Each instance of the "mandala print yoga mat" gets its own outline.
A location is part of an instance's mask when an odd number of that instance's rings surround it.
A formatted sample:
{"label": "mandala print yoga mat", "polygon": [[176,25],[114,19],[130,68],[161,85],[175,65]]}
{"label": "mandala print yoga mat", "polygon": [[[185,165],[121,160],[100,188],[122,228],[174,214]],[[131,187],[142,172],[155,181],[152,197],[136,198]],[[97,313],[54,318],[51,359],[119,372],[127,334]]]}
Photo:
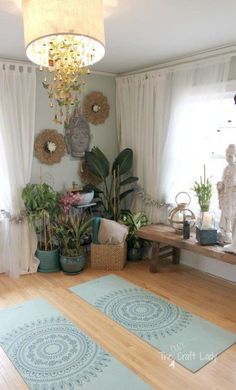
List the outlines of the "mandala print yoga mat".
{"label": "mandala print yoga mat", "polygon": [[77,390],[150,390],[152,389],[136,375],[121,364],[84,333],[66,319],[55,309],[44,300],[37,299],[6,309],[0,310],[0,344],[31,390]]}
{"label": "mandala print yoga mat", "polygon": [[216,356],[236,342],[236,334],[227,331],[209,322],[186,311],[180,307],[170,303],[170,302],[115,275],[109,275],[72,287],[70,290],[94,306],[102,312],[133,333],[145,340],[154,347],[160,350],[163,359],[173,359],[193,372],[195,372],[212,360],[215,360]]}

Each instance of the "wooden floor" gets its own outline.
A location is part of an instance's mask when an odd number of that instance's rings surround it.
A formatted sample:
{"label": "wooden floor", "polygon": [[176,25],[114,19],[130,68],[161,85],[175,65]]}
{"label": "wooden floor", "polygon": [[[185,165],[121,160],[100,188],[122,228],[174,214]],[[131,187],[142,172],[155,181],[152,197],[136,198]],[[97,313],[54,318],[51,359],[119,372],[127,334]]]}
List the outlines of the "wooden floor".
{"label": "wooden floor", "polygon": [[[170,362],[163,360],[161,353],[109,319],[75,295],[68,291],[68,287],[90,280],[109,273],[110,272],[98,271],[87,268],[81,275],[71,276],[65,275],[61,272],[50,274],[37,274],[23,276],[17,279],[12,279],[4,275],[0,275],[0,307],[4,308],[37,297],[43,297],[60,310],[64,315],[101,345],[122,363],[135,372],[154,389],[179,390],[196,389],[227,390],[236,389],[236,344],[220,355],[215,362],[210,363],[194,374],[177,364],[173,367],[169,366]],[[188,310],[230,331],[236,332],[236,285],[207,275],[181,265],[165,265],[160,273],[152,274],[148,272],[148,261],[136,263],[129,262],[125,269],[115,273],[128,280],[155,293]],[[23,390],[28,388],[1,349],[0,352],[0,390]],[[93,390],[107,390],[95,388]]]}

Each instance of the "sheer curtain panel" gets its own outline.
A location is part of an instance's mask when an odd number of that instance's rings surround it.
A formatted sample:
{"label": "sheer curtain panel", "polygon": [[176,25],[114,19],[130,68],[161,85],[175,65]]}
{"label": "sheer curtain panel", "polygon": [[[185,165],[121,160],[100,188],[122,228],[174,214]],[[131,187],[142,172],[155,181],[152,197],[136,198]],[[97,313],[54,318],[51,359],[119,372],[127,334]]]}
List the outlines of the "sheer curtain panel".
{"label": "sheer curtain panel", "polygon": [[0,272],[5,272],[13,276],[37,270],[37,262],[34,258],[34,253],[36,249],[36,239],[35,234],[31,229],[26,219],[21,216],[23,205],[21,194],[22,189],[30,180],[33,151],[35,120],[35,102],[36,80],[35,68],[28,65],[24,65],[0,61],[0,184],[1,188],[0,195],[0,210],[3,210],[7,218],[0,217]]}

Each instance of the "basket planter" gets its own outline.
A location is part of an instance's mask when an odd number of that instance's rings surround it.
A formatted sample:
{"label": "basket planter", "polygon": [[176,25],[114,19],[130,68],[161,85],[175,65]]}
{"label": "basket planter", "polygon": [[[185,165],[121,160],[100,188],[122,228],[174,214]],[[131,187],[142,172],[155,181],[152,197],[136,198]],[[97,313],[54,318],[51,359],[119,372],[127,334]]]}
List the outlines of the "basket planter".
{"label": "basket planter", "polygon": [[40,262],[38,270],[40,272],[46,273],[59,271],[60,270],[59,257],[59,250],[57,247],[56,249],[47,251],[38,249],[37,248],[36,255]]}
{"label": "basket planter", "polygon": [[81,272],[84,268],[86,263],[86,256],[85,254],[81,254],[75,257],[65,256],[61,255],[60,258],[60,263],[63,271],[67,274],[77,274]]}
{"label": "basket planter", "polygon": [[126,262],[127,256],[127,246],[126,241],[125,243],[113,245],[109,244],[91,244],[91,268],[99,269],[104,270],[120,270],[124,268]]}

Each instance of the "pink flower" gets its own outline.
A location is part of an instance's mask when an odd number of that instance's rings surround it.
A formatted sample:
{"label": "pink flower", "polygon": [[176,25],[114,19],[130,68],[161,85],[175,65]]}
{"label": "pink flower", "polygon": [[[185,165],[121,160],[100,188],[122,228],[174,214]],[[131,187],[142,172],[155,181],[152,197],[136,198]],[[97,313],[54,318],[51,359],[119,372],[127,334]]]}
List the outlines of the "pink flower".
{"label": "pink flower", "polygon": [[65,212],[68,212],[71,206],[80,202],[81,198],[82,198],[79,192],[73,193],[75,192],[71,192],[61,197],[60,202],[62,205]]}

